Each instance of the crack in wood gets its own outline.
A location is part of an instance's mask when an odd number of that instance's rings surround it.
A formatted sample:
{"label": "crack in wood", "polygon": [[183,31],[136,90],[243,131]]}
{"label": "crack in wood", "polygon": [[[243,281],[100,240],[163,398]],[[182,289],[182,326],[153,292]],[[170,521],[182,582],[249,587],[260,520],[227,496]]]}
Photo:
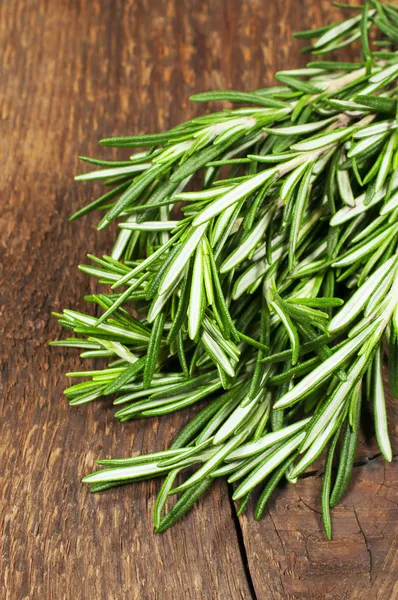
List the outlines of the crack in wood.
{"label": "crack in wood", "polygon": [[238,514],[237,513],[235,504],[232,498],[233,491],[233,487],[231,484],[227,484],[228,488],[228,496],[230,504],[231,510],[231,514],[235,528],[239,550],[242,562],[243,568],[246,578],[250,593],[253,600],[257,600],[257,597],[255,589],[253,580],[250,569],[247,552],[244,540],[244,536],[242,530]]}
{"label": "crack in wood", "polygon": [[372,582],[372,577],[373,563],[372,554],[371,550],[370,545],[359,520],[355,506],[356,505],[352,505],[353,511],[361,534],[364,540],[366,550],[369,556],[369,580],[371,584]]}
{"label": "crack in wood", "polygon": [[[368,457],[362,457],[353,463],[353,468],[356,468],[364,466],[373,461],[381,457],[382,453],[381,452],[375,454]],[[319,469],[310,471],[303,473],[300,477],[301,480],[306,479],[312,477],[320,477],[324,473],[324,469]],[[398,454],[393,454],[392,459],[398,458]],[[337,467],[333,467],[333,471],[337,469]]]}
{"label": "crack in wood", "polygon": [[[228,493],[231,509],[231,514],[235,528],[240,556],[241,556],[242,564],[248,587],[253,600],[257,600],[257,596],[254,583],[256,580],[256,570],[252,571],[249,564],[249,560],[251,549],[245,545],[245,535],[242,529],[240,520],[236,508],[235,504],[232,499],[233,485],[228,485]],[[370,584],[373,584],[373,570],[374,566],[372,552],[369,542],[360,522],[355,506],[353,504],[352,508],[359,530],[363,538],[366,550],[369,557],[368,575]],[[368,456],[358,457],[353,466],[355,468],[361,467],[382,457],[381,452]],[[266,507],[270,519],[284,554],[285,550],[281,537],[270,510]],[[319,477],[323,474],[323,470],[319,469],[304,474],[301,478],[306,479],[312,477]],[[282,575],[279,571],[279,579],[284,597],[287,597]],[[321,514],[308,504],[299,496],[300,501],[309,509],[317,514]],[[306,541],[305,543],[305,549],[308,561],[311,562],[308,552]],[[385,476],[380,487],[388,487],[384,482]],[[398,454],[394,454],[392,458],[394,459],[398,458]]]}
{"label": "crack in wood", "polygon": [[[271,521],[280,544],[283,554],[285,554],[285,548],[281,537],[278,528],[277,528],[271,512],[268,506],[269,505],[266,505],[266,509]],[[287,595],[285,589],[283,578],[281,571],[281,567],[278,562],[278,573],[280,582],[283,592],[285,598],[287,598]]]}

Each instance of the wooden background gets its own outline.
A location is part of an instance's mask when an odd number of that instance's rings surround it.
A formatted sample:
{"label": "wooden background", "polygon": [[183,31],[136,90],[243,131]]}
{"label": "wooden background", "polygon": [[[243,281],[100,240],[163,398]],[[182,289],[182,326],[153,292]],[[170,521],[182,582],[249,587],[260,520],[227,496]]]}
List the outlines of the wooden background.
{"label": "wooden background", "polygon": [[[0,289],[1,421],[0,446],[1,597],[6,600],[115,600],[256,599],[260,600],[398,598],[398,471],[396,462],[384,464],[369,434],[361,445],[349,493],[333,514],[335,541],[327,543],[321,530],[318,472],[313,472],[294,486],[279,492],[269,505],[267,515],[258,523],[252,519],[252,507],[238,519],[225,483],[219,482],[181,523],[161,537],[153,534],[150,516],[158,483],[143,483],[93,496],[78,482],[100,456],[128,456],[133,452],[163,449],[187,416],[187,412],[157,420],[119,424],[112,418],[112,411],[99,401],[87,407],[69,408],[63,396],[66,371],[81,367],[77,354],[47,347],[46,343],[60,334],[50,311],[68,307],[83,309],[82,297],[94,284],[75,269],[88,250],[100,255],[108,249],[113,232],[96,233],[96,216],[70,224],[66,218],[99,190],[73,182],[73,175],[81,170],[76,154],[98,155],[97,141],[100,137],[162,130],[205,109],[188,103],[189,94],[212,88],[252,89],[271,82],[273,71],[305,64],[299,53],[300,42],[290,39],[292,30],[318,26],[330,18],[341,18],[341,11],[323,0],[57,0],[4,0],[0,1],[1,111]],[[395,439],[397,416],[391,407],[391,430]]]}

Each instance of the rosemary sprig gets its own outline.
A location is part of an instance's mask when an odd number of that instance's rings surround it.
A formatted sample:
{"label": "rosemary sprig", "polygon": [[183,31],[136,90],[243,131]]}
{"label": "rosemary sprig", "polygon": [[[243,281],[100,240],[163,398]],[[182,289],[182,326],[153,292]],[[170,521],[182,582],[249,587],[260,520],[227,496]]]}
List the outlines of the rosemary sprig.
{"label": "rosemary sprig", "polygon": [[[353,16],[339,23],[304,32],[297,36],[314,40],[309,50],[321,55],[360,39],[362,50],[357,62],[314,61],[305,68],[276,73],[280,85],[248,92],[222,91],[197,94],[193,101],[225,100],[249,105],[201,116],[163,133],[104,139],[102,146],[145,148],[124,162],[112,162],[81,157],[100,169],[78,176],[78,180],[102,179],[112,189],[74,214],[71,219],[94,210],[104,211],[99,230],[117,218],[120,231],[110,256],[88,257],[95,265],[79,265],[82,270],[111,289],[86,297],[103,311],[99,318],[69,310],[56,315],[61,325],[78,335],[52,345],[79,347],[83,358],[103,357],[109,361],[105,369],[68,374],[87,378],[64,391],[70,403],[76,405],[112,394],[120,421],[158,416],[207,400],[166,451],[138,457],[98,461],[107,467],[84,478],[94,492],[123,483],[161,476],[166,477],[155,506],[155,530],[162,533],[186,512],[217,476],[237,483],[233,498],[242,501],[239,511],[244,509],[255,486],[264,485],[255,515],[259,518],[272,491],[284,476],[292,483],[328,448],[322,497],[322,508],[327,538],[331,537],[330,507],[337,503],[347,489],[357,444],[363,386],[372,399],[377,440],[386,461],[391,459],[381,367],[387,347],[390,393],[397,397],[398,315],[398,149],[397,145],[398,7],[370,0]],[[370,28],[378,29],[383,51],[371,49]],[[170,511],[163,517],[168,495],[184,492]],[[198,467],[188,478],[180,480],[185,468]],[[339,465],[334,481],[333,458],[339,453]]]}

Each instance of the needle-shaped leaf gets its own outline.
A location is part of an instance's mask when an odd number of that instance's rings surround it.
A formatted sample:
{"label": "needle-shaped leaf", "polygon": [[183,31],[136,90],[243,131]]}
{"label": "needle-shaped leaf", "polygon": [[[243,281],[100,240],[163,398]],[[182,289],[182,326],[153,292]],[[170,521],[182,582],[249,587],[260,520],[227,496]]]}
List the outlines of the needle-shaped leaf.
{"label": "needle-shaped leaf", "polygon": [[[358,398],[356,405],[355,424],[355,428],[351,427],[348,421],[345,428],[340,456],[340,460],[335,483],[330,498],[330,506],[333,507],[338,503],[344,494],[348,486],[352,472],[358,440],[359,424],[361,408],[361,402]],[[361,389],[360,387],[353,393],[359,395],[361,390]]]}
{"label": "needle-shaped leaf", "polygon": [[303,135],[317,131],[325,127],[332,122],[337,118],[334,116],[320,121],[290,126],[277,128],[269,128],[265,127],[264,130],[273,135],[285,136],[296,135]]}
{"label": "needle-shaped leaf", "polygon": [[395,63],[383,69],[382,69],[378,72],[370,77],[369,80],[370,83],[378,83],[389,78],[392,75],[397,75],[398,73],[398,63]]}
{"label": "needle-shaped leaf", "polygon": [[[365,307],[364,316],[368,317],[373,314],[377,313],[378,309],[382,304],[385,298],[388,291],[389,291],[397,273],[396,268],[398,264],[398,260],[396,256],[392,266],[389,270],[384,276],[377,287],[372,293]],[[383,264],[389,263],[389,261]]]}
{"label": "needle-shaped leaf", "polygon": [[120,228],[133,231],[151,231],[149,232],[158,231],[171,231],[177,227],[180,221],[149,221],[147,222],[142,222],[138,223],[136,222],[132,222],[120,223],[119,226]]}
{"label": "needle-shaped leaf", "polygon": [[317,367],[309,374],[305,377],[289,391],[273,406],[276,409],[284,408],[296,402],[313,391],[331,376],[334,371],[359,349],[368,336],[374,331],[376,325],[371,323],[361,332],[355,337],[347,342],[336,352],[329,358]]}
{"label": "needle-shaped leaf", "polygon": [[75,176],[75,181],[85,181],[101,179],[105,179],[112,176],[119,175],[126,175],[138,173],[142,172],[151,167],[151,163],[140,163],[142,164],[137,164],[119,167],[98,170],[83,174]]}
{"label": "needle-shaped leaf", "polygon": [[239,245],[226,259],[220,267],[220,273],[226,273],[241,263],[254,249],[262,239],[272,217],[271,211],[267,211],[265,215],[261,218],[253,229]]}
{"label": "needle-shaped leaf", "polygon": [[388,371],[389,389],[390,393],[393,398],[398,398],[398,333],[396,332],[394,327],[391,327],[390,338],[389,336],[388,359]]}
{"label": "needle-shaped leaf", "polygon": [[162,513],[166,504],[169,493],[173,486],[175,480],[177,476],[181,469],[173,469],[167,476],[159,492],[155,503],[153,516],[155,528],[158,529],[160,525],[162,517]]}
{"label": "needle-shaped leaf", "polygon": [[356,247],[349,251],[340,258],[332,263],[332,267],[341,267],[350,265],[363,258],[375,249],[378,248],[383,241],[396,233],[398,229],[396,223],[387,228],[376,236],[375,236],[365,244],[361,243]]}
{"label": "needle-shaped leaf", "polygon": [[100,316],[97,322],[97,325],[107,320],[109,316],[113,314],[124,302],[126,302],[136,289],[140,287],[143,282],[147,279],[148,275],[146,272],[141,277],[136,280],[121,294],[117,298],[101,317]]}
{"label": "needle-shaped leaf", "polygon": [[189,100],[197,102],[204,102],[225,100],[238,103],[252,103],[271,108],[286,108],[286,103],[253,93],[247,92],[241,92],[229,90],[220,90],[218,91],[212,91],[199,93],[191,96]]}
{"label": "needle-shaped leaf", "polygon": [[338,211],[334,214],[330,221],[330,226],[335,227],[355,218],[371,209],[376,204],[381,201],[384,197],[385,191],[383,187],[379,192],[375,193],[370,203],[365,203],[366,197],[365,193],[355,198],[354,205],[353,207],[349,206],[344,206]]}
{"label": "needle-shaped leaf", "polygon": [[396,261],[396,257],[391,257],[389,260],[376,270],[368,280],[363,284],[357,290],[345,304],[330,322],[328,329],[330,333],[339,330],[346,326],[355,319],[356,316],[362,311],[372,294],[377,289],[381,282],[388,274]]}
{"label": "needle-shaped leaf", "polygon": [[[233,483],[245,477],[248,473],[252,472],[254,468],[264,461],[266,457],[270,456],[276,448],[275,446],[264,451],[257,455],[246,460],[239,461],[237,466],[232,473],[228,478],[228,483]],[[233,462],[228,464],[234,464]]]}
{"label": "needle-shaped leaf", "polygon": [[229,375],[233,377],[235,373],[234,369],[230,361],[224,351],[210,335],[207,331],[204,331],[201,338],[204,345],[209,355],[216,365],[218,365]]}
{"label": "needle-shaped leaf", "polygon": [[126,136],[106,138],[99,141],[100,145],[112,147],[129,147],[154,146],[177,139],[181,136],[181,133],[174,131],[170,131],[162,133],[148,134],[133,136]]}
{"label": "needle-shaped leaf", "polygon": [[283,309],[281,305],[278,301],[269,300],[268,302],[280,318],[282,323],[286,330],[289,337],[291,343],[292,355],[291,359],[292,365],[296,365],[300,352],[300,344],[298,335],[297,330],[289,316]]}
{"label": "needle-shaped leaf", "polygon": [[230,191],[213,202],[198,215],[193,222],[193,226],[199,226],[205,223],[240,200],[247,197],[248,195],[257,189],[278,172],[278,169],[274,168],[262,172],[257,175],[250,178],[246,181],[236,186]]}
{"label": "needle-shaped leaf", "polygon": [[259,520],[270,497],[272,493],[282,478],[285,474],[287,470],[296,458],[296,453],[295,453],[287,459],[274,473],[265,486],[258,500],[255,511],[255,520]]}
{"label": "needle-shaped leaf", "polygon": [[293,452],[295,451],[305,436],[305,432],[300,432],[293,437],[268,457],[265,460],[257,469],[238,486],[233,495],[233,500],[236,500],[240,498],[250,491],[263,480]]}
{"label": "needle-shaped leaf", "polygon": [[143,384],[146,388],[151,384],[153,376],[155,372],[158,360],[159,353],[162,339],[162,336],[166,315],[160,312],[154,321],[148,347],[143,377]]}
{"label": "needle-shaped leaf", "polygon": [[380,210],[380,215],[384,215],[389,213],[394,210],[398,207],[398,189],[387,201]]}
{"label": "needle-shaped leaf", "polygon": [[[196,171],[202,168],[225,151],[225,145],[220,144],[216,146],[213,145],[202,150],[199,153],[195,154],[181,164],[171,176],[171,182],[178,183],[193,175]],[[231,139],[227,144],[231,144]]]}
{"label": "needle-shaped leaf", "polygon": [[291,172],[286,178],[281,188],[280,195],[281,199],[285,201],[289,198],[309,165],[308,161],[304,162]]}
{"label": "needle-shaped leaf", "polygon": [[158,467],[156,462],[144,462],[146,463],[141,463],[130,466],[124,466],[101,470],[93,473],[84,477],[82,481],[84,483],[90,484],[114,482],[119,481],[135,480],[151,476],[157,476],[167,471],[167,469]]}
{"label": "needle-shaped leaf", "polygon": [[120,215],[127,206],[137,200],[147,187],[161,174],[166,170],[164,165],[159,164],[157,165],[153,165],[136,178],[129,188],[125,191],[122,194],[116,203],[106,215],[97,228],[101,229],[107,225],[111,221]]}
{"label": "needle-shaped leaf", "polygon": [[190,295],[188,310],[188,330],[190,338],[193,340],[197,337],[203,320],[205,307],[204,286],[204,258],[201,245],[199,245],[196,251],[192,275]]}
{"label": "needle-shaped leaf", "polygon": [[213,444],[218,444],[224,442],[233,432],[237,430],[240,425],[245,422],[248,417],[254,410],[259,399],[256,397],[249,403],[242,407],[242,403],[238,406],[232,412],[219,429],[215,435]]}
{"label": "needle-shaped leaf", "polygon": [[310,163],[301,181],[293,211],[292,222],[289,241],[289,267],[291,271],[296,264],[296,250],[299,239],[304,213],[308,203],[308,199],[311,187],[311,176],[313,167],[313,163]]}
{"label": "needle-shaped leaf", "polygon": [[[386,133],[377,133],[368,137],[362,137],[358,143],[352,144],[347,154],[348,158],[358,158],[358,160],[362,160],[368,156],[370,149],[374,148],[378,148],[388,134]],[[343,160],[340,164],[344,164]]]}
{"label": "needle-shaped leaf", "polygon": [[226,456],[237,446],[242,442],[246,435],[243,431],[242,433],[232,438],[218,449],[216,453],[201,467],[190,477],[182,484],[170,492],[173,493],[179,493],[196,484],[201,480],[206,477],[221,464]]}
{"label": "needle-shaped leaf", "polygon": [[137,356],[132,353],[127,347],[119,342],[112,341],[110,340],[100,339],[94,338],[89,338],[96,342],[99,346],[111,351],[117,356],[121,357],[125,361],[134,364],[138,360]]}
{"label": "needle-shaped leaf", "polygon": [[206,230],[207,224],[203,224],[191,230],[185,241],[182,244],[176,256],[163,277],[159,287],[158,294],[161,296],[165,294],[175,282],[185,267],[188,261],[196,249]]}
{"label": "needle-shaped leaf", "polygon": [[133,379],[138,373],[144,369],[146,361],[146,358],[142,357],[133,364],[125,368],[120,375],[113,380],[109,385],[107,385],[103,391],[103,395],[109,395],[119,391],[121,387]]}
{"label": "needle-shaped leaf", "polygon": [[331,482],[333,463],[334,456],[336,447],[340,432],[340,428],[335,435],[330,445],[326,460],[324,477],[322,489],[322,518],[326,536],[328,540],[332,540],[332,528],[330,510],[330,500]]}
{"label": "needle-shaped leaf", "polygon": [[293,478],[300,476],[319,456],[324,449],[330,439],[340,425],[341,417],[344,413],[344,407],[340,406],[336,412],[333,419],[328,422],[326,426],[311,445],[304,455],[292,469],[290,476]]}
{"label": "needle-shaped leaf", "polygon": [[382,371],[382,348],[375,355],[373,363],[373,392],[374,402],[375,426],[377,441],[380,449],[386,461],[391,462],[392,458],[392,451],[388,431],[386,404]]}
{"label": "needle-shaped leaf", "polygon": [[391,163],[394,149],[396,144],[396,137],[395,132],[390,138],[385,147],[382,158],[379,168],[376,180],[375,187],[375,192],[379,191],[382,187],[385,181],[390,168]]}
{"label": "needle-shaped leaf", "polygon": [[161,521],[155,532],[158,533],[163,533],[175,523],[182,518],[182,516],[188,512],[196,501],[203,495],[212,482],[211,476],[203,480],[196,485],[185,491],[184,493]]}
{"label": "needle-shaped leaf", "polygon": [[186,273],[183,278],[180,290],[180,295],[178,301],[177,311],[173,315],[173,322],[170,328],[166,341],[170,345],[174,341],[182,326],[185,320],[186,316],[187,309],[189,304],[190,288],[190,270],[189,265],[186,268]]}
{"label": "needle-shaped leaf", "polygon": [[297,143],[293,144],[291,147],[292,150],[302,152],[308,152],[320,149],[335,143],[349,137],[353,133],[355,129],[354,127],[343,128],[337,129],[331,132],[325,133]]}
{"label": "needle-shaped leaf", "polygon": [[[315,49],[328,44],[346,32],[350,30],[361,21],[363,15],[358,15],[342,22],[329,29],[318,38],[313,45]],[[374,12],[372,10],[372,15]]]}
{"label": "needle-shaped leaf", "polygon": [[290,437],[302,429],[311,421],[311,417],[308,417],[293,424],[272,432],[266,434],[255,441],[246,443],[230,453],[227,460],[233,460],[245,458],[255,455],[272,446]]}
{"label": "needle-shaped leaf", "polygon": [[396,129],[397,125],[394,120],[387,120],[385,121],[380,121],[376,123],[367,126],[359,129],[355,131],[353,135],[354,139],[367,139],[370,144],[372,139],[375,136],[379,136],[388,135],[388,133]]}
{"label": "needle-shaped leaf", "polygon": [[347,380],[339,384],[331,394],[325,403],[311,421],[310,425],[307,429],[305,440],[300,448],[300,453],[304,453],[316,440],[319,436],[327,427],[330,422],[335,419],[355,386],[359,380],[363,375],[368,363],[367,358],[363,355],[354,362],[348,373]]}
{"label": "needle-shaped leaf", "polygon": [[377,112],[395,114],[396,106],[396,100],[392,99],[392,98],[359,94],[355,97],[360,103],[376,111]]}
{"label": "needle-shaped leaf", "polygon": [[[347,170],[341,170],[337,169],[337,179],[338,187],[342,201],[349,206],[355,206],[355,203],[350,181],[350,178]],[[345,161],[345,155],[343,149],[340,153],[339,165]]]}

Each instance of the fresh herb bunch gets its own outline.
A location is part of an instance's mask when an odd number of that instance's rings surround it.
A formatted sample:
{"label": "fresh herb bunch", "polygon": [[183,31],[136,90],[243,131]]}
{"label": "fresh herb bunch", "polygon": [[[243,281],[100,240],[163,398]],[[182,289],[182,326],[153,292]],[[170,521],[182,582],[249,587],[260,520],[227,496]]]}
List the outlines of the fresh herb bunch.
{"label": "fresh herb bunch", "polygon": [[[76,177],[83,181],[103,179],[109,191],[74,214],[72,219],[96,209],[105,212],[99,230],[118,218],[120,231],[111,254],[100,259],[89,254],[94,266],[80,265],[80,269],[112,288],[86,297],[104,311],[98,319],[69,309],[57,315],[60,324],[80,335],[52,344],[82,348],[82,358],[108,357],[108,368],[72,373],[68,376],[90,378],[65,390],[71,405],[84,404],[102,396],[113,396],[120,421],[163,415],[207,400],[166,450],[130,458],[98,460],[106,468],[84,477],[94,493],[130,481],[165,476],[155,507],[155,531],[164,532],[189,509],[217,476],[237,484],[233,496],[243,511],[255,486],[263,485],[254,516],[259,519],[274,488],[283,477],[293,483],[327,447],[321,507],[327,536],[331,537],[330,507],[335,506],[347,489],[353,465],[363,403],[372,402],[377,441],[387,462],[391,459],[381,365],[387,357],[391,395],[398,397],[398,146],[397,142],[398,6],[368,0],[357,15],[339,23],[296,34],[301,38],[315,38],[309,50],[318,56],[361,39],[360,62],[314,61],[305,68],[276,73],[280,85],[245,93],[232,91],[206,92],[192,97],[193,101],[226,100],[250,106],[197,117],[165,133],[104,139],[101,146],[146,148],[120,163],[81,157],[101,169]],[[164,510],[169,494],[182,495],[164,516]],[[371,50],[369,30],[377,29],[379,39]],[[182,480],[179,473],[192,467],[198,468]],[[331,469],[338,454],[337,475]]]}

